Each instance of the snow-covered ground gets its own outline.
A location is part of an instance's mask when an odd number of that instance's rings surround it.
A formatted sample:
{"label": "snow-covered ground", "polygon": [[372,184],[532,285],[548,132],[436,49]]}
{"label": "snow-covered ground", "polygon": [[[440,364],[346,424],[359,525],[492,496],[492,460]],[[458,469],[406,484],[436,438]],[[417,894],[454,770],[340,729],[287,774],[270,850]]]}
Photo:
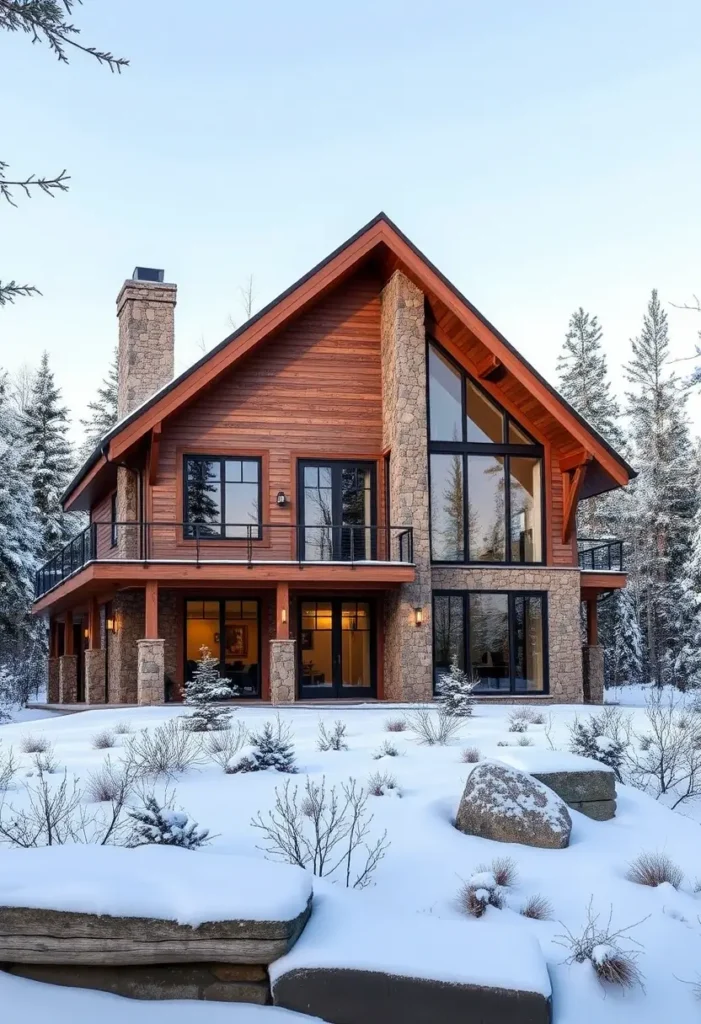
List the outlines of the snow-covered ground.
{"label": "snow-covered ground", "polygon": [[[471,766],[460,759],[464,747],[477,747],[482,757],[497,758],[505,753],[499,741],[517,744],[519,737],[508,731],[508,706],[479,706],[449,746],[422,746],[414,732],[387,733],[386,720],[402,716],[402,709],[378,705],[365,707],[289,708],[280,717],[291,727],[300,774],[288,777],[272,771],[228,775],[212,762],[187,772],[169,784],[177,805],[216,835],[206,852],[262,858],[260,832],[252,827],[250,818],[273,807],[276,786],[304,784],[306,776],[338,786],[353,777],[362,785],[377,770],[394,775],[401,795],[371,796],[371,839],[386,830],[390,845],[374,876],[375,884],[362,891],[338,893],[339,907],[350,900],[361,916],[380,923],[394,915],[411,923],[414,915],[432,918],[432,928],[448,921],[450,936],[465,935],[464,957],[480,947],[480,937],[504,924],[504,960],[519,958],[518,932],[538,940],[547,961],[553,985],[554,1024],[612,1024],[626,1021],[655,1024],[661,1020],[698,1021],[699,1007],[690,984],[701,978],[701,895],[694,894],[694,883],[701,874],[699,852],[701,807],[682,805],[685,813],[675,813],[635,789],[618,786],[618,813],[613,821],[595,822],[573,811],[572,843],[566,850],[543,850],[467,837],[451,825]],[[95,734],[125,721],[135,730],[154,727],[182,713],[181,707],[91,712],[10,723],[0,728],[1,750],[12,744],[24,767],[14,791],[5,795],[19,807],[23,800],[22,775],[32,770],[31,755],[19,753],[25,735],[44,734],[51,742],[60,767],[83,781],[109,755],[114,762],[129,736],[116,736],[116,748],[96,751],[91,743]],[[581,931],[590,900],[605,922],[611,912],[615,929],[641,922],[629,933],[640,945],[639,965],[645,985],[624,992],[599,985],[588,963],[565,965],[568,952],[556,940],[566,930]],[[0,1003],[28,1019],[43,1018],[42,1008],[50,1006],[53,1020],[81,1020],[97,1014],[107,1022],[122,1018],[118,997],[82,992],[48,990],[42,986],[0,975]],[[490,907],[483,919],[466,918],[455,899],[462,882],[479,866],[505,855],[514,859],[519,876],[501,911]],[[235,1024],[288,1024],[278,1011],[185,1004],[128,1006],[134,1020],[212,1022],[226,1019]],[[652,890],[625,879],[628,862],[648,851],[665,852],[685,873],[679,891],[666,884]],[[590,707],[556,706],[542,710],[551,720],[550,739],[557,749],[567,749],[569,722],[598,712]],[[331,727],[338,718],[346,724],[349,750],[321,752],[316,748],[319,721]],[[531,921],[517,913],[527,898],[539,893],[553,905],[552,921]],[[629,708],[637,726],[643,728],[645,710],[639,689],[625,688],[607,696]],[[234,717],[256,731],[275,714],[261,706],[237,709]],[[543,725],[530,725],[526,735],[544,756],[551,747]],[[398,756],[374,757],[387,740],[397,748]],[[332,889],[324,882],[318,890],[325,900]],[[231,886],[246,886],[246,878],[232,878]]]}

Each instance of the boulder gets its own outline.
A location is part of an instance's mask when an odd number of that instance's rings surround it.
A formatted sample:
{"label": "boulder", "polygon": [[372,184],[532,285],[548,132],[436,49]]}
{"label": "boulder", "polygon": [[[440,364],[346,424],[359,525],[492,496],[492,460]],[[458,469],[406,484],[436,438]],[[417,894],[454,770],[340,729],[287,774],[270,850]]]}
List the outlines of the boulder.
{"label": "boulder", "polygon": [[568,846],[571,830],[571,819],[565,802],[552,790],[525,772],[503,764],[486,762],[476,766],[469,776],[460,803],[455,823],[456,828],[464,833],[503,842],[519,843],[540,848],[560,849]]}
{"label": "boulder", "polygon": [[565,752],[523,748],[515,748],[500,754],[499,760],[528,773],[554,791],[572,808],[595,820],[607,820],[615,816],[616,802],[616,778],[612,769],[596,760]]}

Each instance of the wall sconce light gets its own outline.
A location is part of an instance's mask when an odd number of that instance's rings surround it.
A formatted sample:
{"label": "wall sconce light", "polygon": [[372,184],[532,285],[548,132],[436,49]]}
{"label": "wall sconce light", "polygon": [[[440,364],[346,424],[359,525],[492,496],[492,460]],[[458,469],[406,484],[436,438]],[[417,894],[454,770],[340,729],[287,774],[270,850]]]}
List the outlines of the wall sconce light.
{"label": "wall sconce light", "polygon": [[287,609],[282,607],[281,612],[281,622],[283,625],[287,623]]}
{"label": "wall sconce light", "polygon": [[414,609],[415,613],[415,623],[417,627],[422,625],[423,621],[423,610],[421,607],[417,607]]}
{"label": "wall sconce light", "polygon": [[108,632],[112,633],[116,633],[116,624],[114,618],[106,618],[106,628]]}
{"label": "wall sconce light", "polygon": [[89,639],[89,630],[90,629],[86,628],[84,630],[84,637],[86,640]]}
{"label": "wall sconce light", "polygon": [[276,500],[277,505],[281,507],[285,506],[287,502],[285,492],[281,490],[277,493]]}

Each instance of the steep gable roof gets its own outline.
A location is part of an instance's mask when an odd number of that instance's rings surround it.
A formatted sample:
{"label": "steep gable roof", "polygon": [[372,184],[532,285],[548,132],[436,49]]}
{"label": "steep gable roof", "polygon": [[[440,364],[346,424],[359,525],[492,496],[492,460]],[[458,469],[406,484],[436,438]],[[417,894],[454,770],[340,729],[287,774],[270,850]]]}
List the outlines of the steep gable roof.
{"label": "steep gable roof", "polygon": [[550,416],[560,423],[576,445],[597,461],[610,486],[623,485],[636,474],[632,468],[591,425],[586,422],[502,335],[420,251],[382,211],[321,262],[214,348],[116,424],[101,440],[64,492],[62,500],[67,507],[74,507],[82,491],[109,463],[117,462],[152,430],[183,407],[241,359],[279,331],[372,257],[381,256],[388,277],[395,268],[405,272],[449,318],[469,332],[505,371],[514,374]]}

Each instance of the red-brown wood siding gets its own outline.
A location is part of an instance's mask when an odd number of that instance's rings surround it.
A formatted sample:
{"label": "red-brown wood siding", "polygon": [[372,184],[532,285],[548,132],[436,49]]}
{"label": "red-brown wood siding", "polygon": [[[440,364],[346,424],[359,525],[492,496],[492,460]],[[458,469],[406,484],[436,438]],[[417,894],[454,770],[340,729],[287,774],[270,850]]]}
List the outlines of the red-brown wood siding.
{"label": "red-brown wood siding", "polygon": [[98,523],[96,530],[97,558],[105,558],[110,557],[111,543],[111,509],[112,493],[107,495],[91,509],[91,523]]}

